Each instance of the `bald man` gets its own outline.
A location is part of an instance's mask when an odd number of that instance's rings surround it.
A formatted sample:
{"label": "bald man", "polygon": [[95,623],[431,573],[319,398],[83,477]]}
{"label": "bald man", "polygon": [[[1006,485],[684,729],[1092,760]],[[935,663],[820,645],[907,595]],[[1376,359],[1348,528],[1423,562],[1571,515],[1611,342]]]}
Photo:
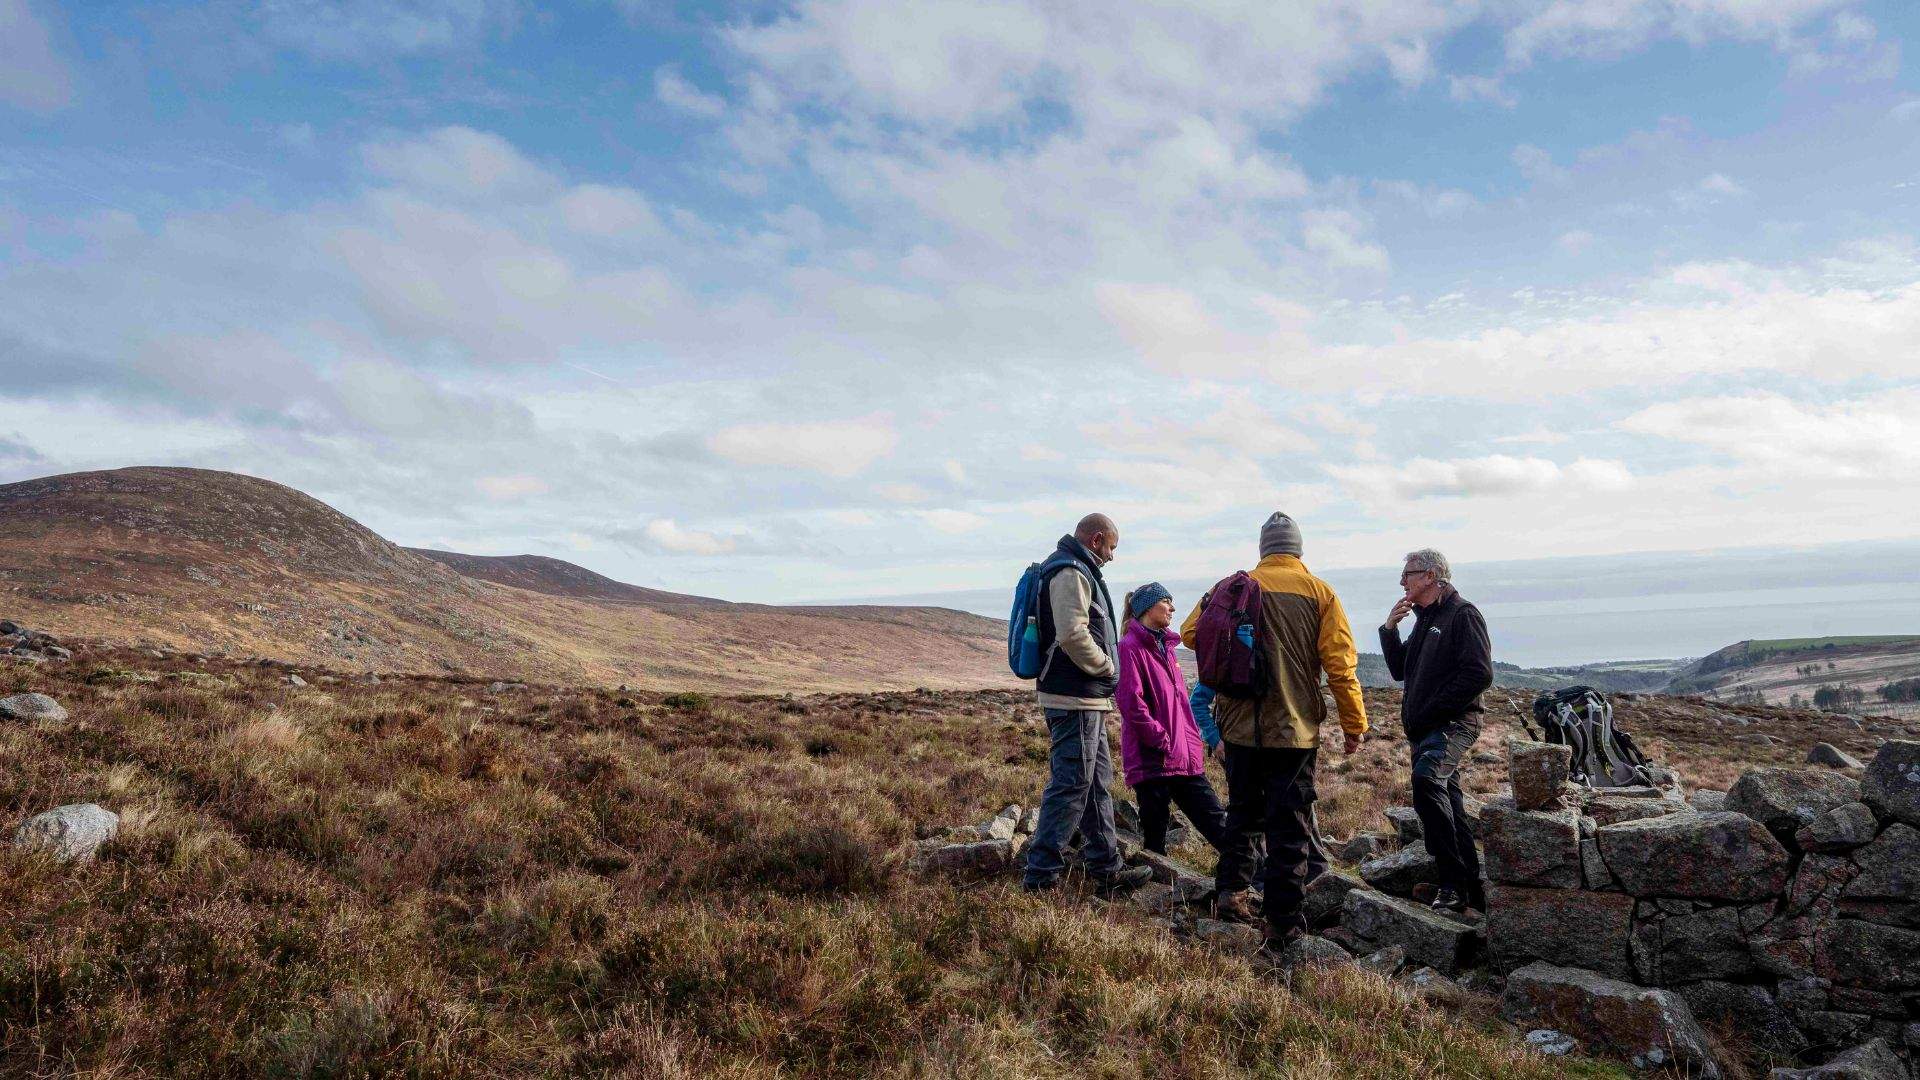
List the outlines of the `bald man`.
{"label": "bald man", "polygon": [[1099,891],[1108,892],[1139,886],[1152,878],[1150,867],[1126,868],[1119,851],[1109,790],[1113,772],[1106,723],[1117,681],[1118,620],[1101,568],[1113,559],[1120,540],[1118,527],[1104,514],[1091,514],[1081,520],[1071,535],[1060,538],[1053,554],[1041,565],[1045,602],[1039,605],[1039,631],[1043,662],[1035,687],[1050,733],[1049,780],[1041,801],[1039,822],[1028,849],[1023,886],[1031,892],[1055,887],[1066,867],[1062,850],[1077,827],[1083,838],[1082,863]]}

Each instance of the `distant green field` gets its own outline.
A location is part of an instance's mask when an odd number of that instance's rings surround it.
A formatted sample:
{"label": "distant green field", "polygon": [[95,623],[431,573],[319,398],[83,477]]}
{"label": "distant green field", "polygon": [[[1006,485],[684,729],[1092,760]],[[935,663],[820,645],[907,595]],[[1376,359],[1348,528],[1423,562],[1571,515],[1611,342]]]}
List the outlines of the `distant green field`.
{"label": "distant green field", "polygon": [[1757,660],[1774,654],[1807,651],[1862,645],[1878,645],[1908,643],[1920,643],[1920,636],[1910,635],[1870,635],[1866,636],[1844,636],[1812,638],[1757,640],[1748,642],[1747,655],[1749,659]]}

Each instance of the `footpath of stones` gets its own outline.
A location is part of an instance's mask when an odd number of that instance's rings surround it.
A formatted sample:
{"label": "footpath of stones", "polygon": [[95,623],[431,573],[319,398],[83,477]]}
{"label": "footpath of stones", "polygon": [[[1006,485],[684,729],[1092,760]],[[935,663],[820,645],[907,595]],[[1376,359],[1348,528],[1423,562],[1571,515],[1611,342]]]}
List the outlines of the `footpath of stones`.
{"label": "footpath of stones", "polygon": [[[1866,765],[1815,753],[1808,768],[1762,767],[1746,771],[1728,790],[1685,793],[1669,774],[1661,787],[1589,788],[1568,780],[1568,747],[1517,740],[1508,743],[1509,793],[1468,805],[1482,854],[1489,908],[1482,919],[1452,917],[1411,899],[1434,879],[1415,813],[1405,806],[1385,812],[1391,831],[1359,834],[1340,847],[1340,860],[1358,871],[1331,870],[1308,885],[1304,914],[1313,932],[1274,956],[1263,953],[1260,928],[1213,918],[1214,882],[1179,861],[1142,850],[1129,806],[1121,806],[1122,846],[1129,864],[1150,866],[1155,880],[1125,898],[1166,930],[1282,975],[1301,966],[1358,966],[1427,996],[1451,990],[1497,995],[1500,1012],[1542,1053],[1586,1052],[1705,1078],[1727,1076],[1735,1056],[1777,1064],[1769,1080],[1821,1077],[1912,1080],[1920,1039],[1920,741],[1889,740]],[[976,877],[1016,873],[1038,812],[1011,805],[983,825],[960,827],[916,844],[913,864],[924,872]]]}

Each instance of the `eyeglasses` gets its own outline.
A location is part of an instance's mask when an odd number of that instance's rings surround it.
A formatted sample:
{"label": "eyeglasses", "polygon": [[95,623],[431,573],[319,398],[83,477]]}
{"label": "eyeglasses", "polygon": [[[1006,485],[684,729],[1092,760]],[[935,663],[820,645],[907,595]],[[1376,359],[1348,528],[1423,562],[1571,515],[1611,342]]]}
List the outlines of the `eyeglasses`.
{"label": "eyeglasses", "polygon": [[1400,581],[1405,582],[1410,578],[1432,573],[1432,571],[1424,570],[1417,570],[1415,571],[1404,571],[1400,576]]}

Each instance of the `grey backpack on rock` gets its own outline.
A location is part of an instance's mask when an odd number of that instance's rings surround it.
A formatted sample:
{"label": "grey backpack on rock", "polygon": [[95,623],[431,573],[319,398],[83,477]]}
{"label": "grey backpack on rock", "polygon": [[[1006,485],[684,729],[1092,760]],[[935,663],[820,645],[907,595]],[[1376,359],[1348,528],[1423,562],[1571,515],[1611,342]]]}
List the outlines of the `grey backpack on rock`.
{"label": "grey backpack on rock", "polygon": [[1614,726],[1612,708],[1603,694],[1591,687],[1582,685],[1541,693],[1533,703],[1534,720],[1542,727],[1538,733],[1522,719],[1530,736],[1544,742],[1569,746],[1572,750],[1570,778],[1591,787],[1657,786],[1658,778],[1653,767],[1629,734]]}

